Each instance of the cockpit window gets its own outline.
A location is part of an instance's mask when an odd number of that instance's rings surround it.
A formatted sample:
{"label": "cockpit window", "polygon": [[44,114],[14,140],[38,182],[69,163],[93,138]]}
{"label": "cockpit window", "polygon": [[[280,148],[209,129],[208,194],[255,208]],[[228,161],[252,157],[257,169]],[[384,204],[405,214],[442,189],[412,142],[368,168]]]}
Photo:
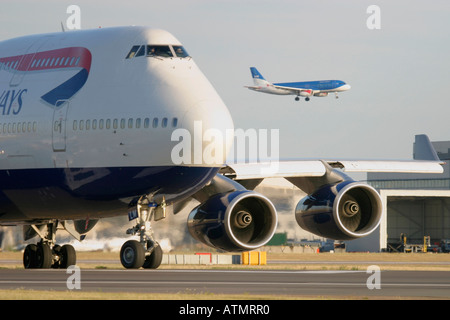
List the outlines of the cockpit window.
{"label": "cockpit window", "polygon": [[137,45],[133,46],[132,48],[126,57],[126,59],[130,59],[134,57],[136,54],[136,53],[141,46]]}
{"label": "cockpit window", "polygon": [[186,50],[185,50],[183,46],[173,46],[173,49],[177,57],[184,58],[189,57],[189,55]]}
{"label": "cockpit window", "polygon": [[175,57],[182,58],[191,58],[183,46],[179,45],[134,45],[129,52],[126,57],[126,59],[130,59],[141,56],[154,57],[171,58]]}
{"label": "cockpit window", "polygon": [[167,45],[147,45],[147,56],[167,57],[173,57],[172,51],[171,51],[169,46]]}
{"label": "cockpit window", "polygon": [[135,57],[144,56],[145,54],[145,47],[146,46],[142,45],[137,52],[135,56]]}

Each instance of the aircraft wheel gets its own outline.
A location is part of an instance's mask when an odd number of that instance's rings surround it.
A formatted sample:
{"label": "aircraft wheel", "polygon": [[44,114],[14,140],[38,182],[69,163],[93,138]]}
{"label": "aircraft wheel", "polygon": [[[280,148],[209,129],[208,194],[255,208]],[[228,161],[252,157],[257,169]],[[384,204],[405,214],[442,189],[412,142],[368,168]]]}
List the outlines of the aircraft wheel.
{"label": "aircraft wheel", "polygon": [[28,244],[30,245],[27,245],[24,251],[23,260],[23,262],[25,269],[36,268],[37,266],[37,260],[36,262],[37,256],[37,245],[33,244]]}
{"label": "aircraft wheel", "polygon": [[51,250],[49,245],[45,243],[40,243],[37,245],[36,258],[36,267],[39,268],[46,269],[51,267],[52,265],[52,250]]}
{"label": "aircraft wheel", "polygon": [[306,96],[305,101],[310,101],[310,99],[311,98],[307,97]]}
{"label": "aircraft wheel", "polygon": [[51,268],[56,269],[60,268],[61,252],[60,254],[61,248],[61,246],[56,244],[55,244],[52,249],[52,252],[53,256],[56,256],[60,258],[54,260],[52,265]]}
{"label": "aircraft wheel", "polygon": [[143,265],[143,268],[154,269],[158,268],[160,265],[162,261],[163,253],[160,245],[156,242],[155,247],[151,254],[145,258],[145,261]]}
{"label": "aircraft wheel", "polygon": [[60,250],[60,259],[59,268],[67,269],[69,266],[77,264],[76,263],[76,252],[73,246],[71,245],[63,245]]}
{"label": "aircraft wheel", "polygon": [[299,101],[301,99],[297,96],[295,99],[295,101]]}
{"label": "aircraft wheel", "polygon": [[145,250],[143,246],[139,242],[135,240],[128,240],[122,247],[120,253],[120,259],[123,266],[128,269],[136,269],[142,267],[144,263],[145,259]]}

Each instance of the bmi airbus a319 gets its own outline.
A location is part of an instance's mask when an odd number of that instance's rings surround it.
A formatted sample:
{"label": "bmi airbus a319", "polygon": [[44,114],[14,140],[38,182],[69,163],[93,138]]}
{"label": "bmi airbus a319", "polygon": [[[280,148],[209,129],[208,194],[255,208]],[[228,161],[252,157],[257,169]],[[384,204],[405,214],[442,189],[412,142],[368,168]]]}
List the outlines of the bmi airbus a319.
{"label": "bmi airbus a319", "polygon": [[305,97],[305,101],[309,101],[311,97],[326,97],[330,93],[334,93],[336,98],[338,98],[338,93],[346,91],[350,89],[350,85],[341,80],[326,80],[310,81],[296,82],[274,83],[268,82],[255,67],[251,67],[250,69],[254,83],[254,86],[246,86],[248,89],[259,92],[278,95],[296,95],[295,100],[299,101],[301,97]]}

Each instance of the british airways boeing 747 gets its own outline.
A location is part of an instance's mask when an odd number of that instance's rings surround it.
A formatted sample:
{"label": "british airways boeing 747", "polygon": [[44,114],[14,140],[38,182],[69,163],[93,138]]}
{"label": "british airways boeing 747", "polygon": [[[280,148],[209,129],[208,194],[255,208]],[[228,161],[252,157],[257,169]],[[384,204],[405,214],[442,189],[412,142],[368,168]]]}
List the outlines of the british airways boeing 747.
{"label": "british airways boeing 747", "polygon": [[[255,186],[265,178],[284,177],[310,195],[300,201],[295,211],[296,220],[301,227],[323,237],[338,239],[356,239],[370,234],[379,224],[381,217],[381,199],[376,190],[366,184],[352,180],[341,171],[443,172],[439,161],[342,161],[304,160],[280,162],[269,171],[264,163],[225,163],[233,140],[222,141],[213,137],[226,135],[235,128],[229,110],[182,44],[170,32],[144,27],[116,27],[25,36],[0,42],[0,225],[23,225],[25,241],[37,237],[39,241],[27,245],[23,258],[25,268],[65,268],[76,263],[76,254],[73,246],[56,244],[56,231],[64,230],[81,241],[101,218],[126,214],[136,224],[126,232],[138,238],[125,241],[119,256],[125,268],[158,268],[162,259],[162,250],[152,232],[152,222],[163,219],[169,214],[179,212],[191,198],[200,203],[188,216],[188,229],[194,238],[214,248],[229,251],[252,250],[267,244],[277,228],[277,211],[268,198],[243,186]],[[199,128],[214,135],[197,140]],[[192,149],[178,148],[181,138]],[[202,156],[214,153],[215,161]]]}
{"label": "british airways boeing 747", "polygon": [[300,96],[305,97],[305,101],[309,101],[311,96],[324,97],[331,93],[335,93],[335,97],[338,98],[338,92],[348,91],[352,87],[341,80],[325,80],[301,82],[277,83],[272,83],[266,80],[255,67],[251,67],[250,69],[255,86],[246,86],[248,89],[260,92],[279,95],[296,95],[295,101],[300,101]]}

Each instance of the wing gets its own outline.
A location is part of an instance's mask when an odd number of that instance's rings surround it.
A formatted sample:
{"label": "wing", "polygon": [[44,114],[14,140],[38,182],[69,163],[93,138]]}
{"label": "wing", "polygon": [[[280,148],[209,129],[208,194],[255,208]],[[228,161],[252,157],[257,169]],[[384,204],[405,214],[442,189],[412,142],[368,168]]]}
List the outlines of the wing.
{"label": "wing", "polygon": [[442,161],[395,160],[287,160],[285,161],[262,162],[254,163],[241,163],[229,164],[221,169],[221,173],[231,178],[241,180],[249,179],[299,177],[312,177],[323,176],[326,172],[327,165],[336,169],[341,169],[345,172],[387,172],[410,173],[443,173]]}
{"label": "wing", "polygon": [[[259,162],[257,163],[239,163],[229,164],[221,169],[220,173],[234,180],[243,181],[244,184],[250,185],[252,181],[261,181],[266,178],[285,178],[307,193],[311,191],[309,187],[305,186],[303,182],[308,180],[308,178],[319,178],[317,180],[327,184],[332,177],[328,174],[335,169],[339,169],[345,173],[360,172],[387,172],[410,173],[443,173],[442,161],[397,160],[287,160],[285,161]],[[320,179],[322,176],[325,180]]]}
{"label": "wing", "polygon": [[314,94],[314,92],[312,89],[302,88],[293,87],[277,85],[278,84],[273,84],[274,89],[275,88],[284,90],[289,91],[297,95],[306,96],[310,96]]}

